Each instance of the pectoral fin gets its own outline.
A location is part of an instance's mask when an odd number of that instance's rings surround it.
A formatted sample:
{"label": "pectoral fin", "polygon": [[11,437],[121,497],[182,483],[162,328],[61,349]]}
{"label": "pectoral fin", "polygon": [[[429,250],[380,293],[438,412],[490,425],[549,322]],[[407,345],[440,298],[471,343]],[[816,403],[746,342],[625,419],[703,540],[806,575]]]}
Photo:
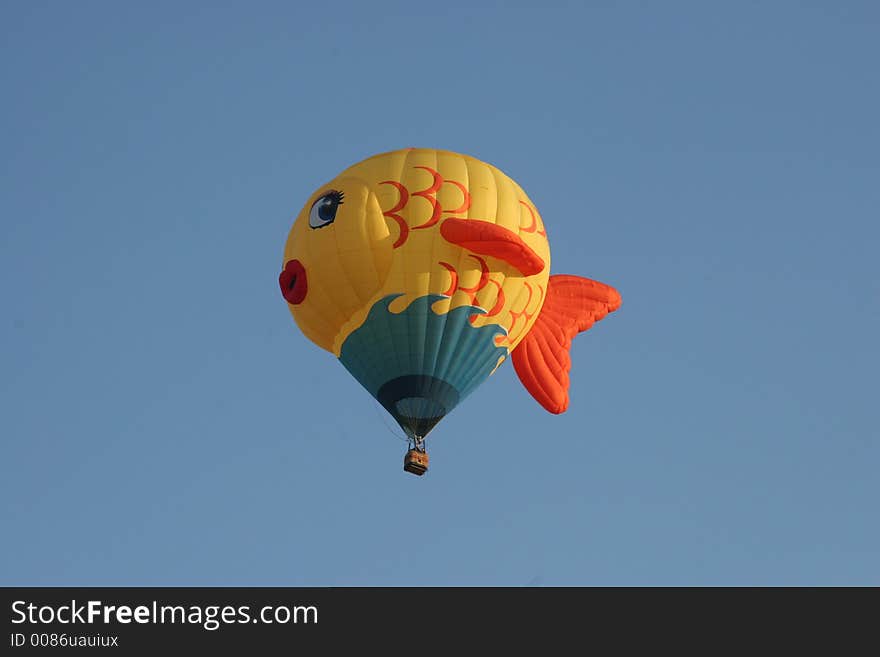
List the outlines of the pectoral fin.
{"label": "pectoral fin", "polygon": [[448,218],[440,226],[441,234],[446,240],[477,254],[494,257],[504,261],[516,268],[525,276],[533,275],[541,272],[545,266],[543,259],[516,234],[501,226],[483,220]]}

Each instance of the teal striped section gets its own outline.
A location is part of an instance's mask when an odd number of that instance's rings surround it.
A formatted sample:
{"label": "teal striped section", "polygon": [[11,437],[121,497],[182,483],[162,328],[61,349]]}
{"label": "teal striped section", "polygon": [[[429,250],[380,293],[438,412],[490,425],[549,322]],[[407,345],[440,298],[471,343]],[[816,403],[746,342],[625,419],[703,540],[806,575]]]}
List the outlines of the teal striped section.
{"label": "teal striped section", "polygon": [[507,356],[509,350],[494,345],[495,336],[506,335],[504,328],[494,325],[475,327],[469,321],[470,316],[487,312],[475,306],[461,306],[441,315],[431,309],[432,304],[446,297],[431,294],[416,299],[399,315],[389,311],[390,303],[402,294],[388,295],[375,303],[363,324],[346,339],[341,350],[340,361],[374,398],[378,399],[409,436],[423,437],[444,416],[489,376],[502,356]]}

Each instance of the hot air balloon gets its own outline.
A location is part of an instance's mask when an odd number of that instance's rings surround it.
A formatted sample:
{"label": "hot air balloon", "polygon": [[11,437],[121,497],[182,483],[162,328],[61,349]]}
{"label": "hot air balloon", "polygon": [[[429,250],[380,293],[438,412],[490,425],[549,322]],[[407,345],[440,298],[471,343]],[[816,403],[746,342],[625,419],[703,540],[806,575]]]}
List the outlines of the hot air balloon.
{"label": "hot air balloon", "polygon": [[287,240],[278,284],[298,327],[312,342],[333,354],[401,426],[409,442],[403,469],[421,476],[429,467],[425,439],[432,429],[511,355],[516,372],[529,393],[550,413],[563,413],[569,404],[570,339],[621,306],[620,294],[610,286],[577,276],[550,274],[550,250],[544,223],[536,207],[518,184],[496,167],[469,156],[443,150],[410,148],[376,155],[349,167],[310,196],[294,222]]}

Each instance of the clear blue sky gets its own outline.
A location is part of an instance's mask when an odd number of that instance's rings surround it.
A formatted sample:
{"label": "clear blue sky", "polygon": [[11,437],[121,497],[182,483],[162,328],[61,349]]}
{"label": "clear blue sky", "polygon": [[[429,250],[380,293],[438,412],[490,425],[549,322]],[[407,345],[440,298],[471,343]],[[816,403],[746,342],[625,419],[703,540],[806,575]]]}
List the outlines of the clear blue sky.
{"label": "clear blue sky", "polygon": [[[2,211],[0,250],[0,438],[0,583],[26,585],[437,585],[880,584],[878,340],[880,333],[880,89],[880,8],[873,2],[493,2],[135,3],[14,1],[0,7],[0,200]],[[393,423],[338,363],[299,334],[277,289],[283,246],[293,217],[314,188],[366,155],[410,145],[462,151],[496,164],[524,186],[550,227],[554,272],[586,275],[618,287],[623,309],[574,342],[570,412],[552,417],[530,399],[508,364],[441,423],[431,437],[432,470],[421,480],[401,471],[404,444],[387,428]],[[479,413],[486,403],[499,410],[493,422]]]}

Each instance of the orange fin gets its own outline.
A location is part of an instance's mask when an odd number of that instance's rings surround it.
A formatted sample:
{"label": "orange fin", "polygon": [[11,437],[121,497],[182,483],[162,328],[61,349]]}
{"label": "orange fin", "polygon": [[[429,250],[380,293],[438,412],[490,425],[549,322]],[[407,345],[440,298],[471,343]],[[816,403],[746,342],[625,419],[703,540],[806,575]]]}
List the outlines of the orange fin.
{"label": "orange fin", "polygon": [[544,260],[516,234],[501,226],[485,221],[470,219],[447,218],[440,227],[441,234],[446,240],[477,254],[491,256],[504,261],[516,268],[525,276],[537,274],[545,268]]}
{"label": "orange fin", "polygon": [[568,407],[569,372],[571,367],[569,351],[572,339],[577,333],[585,331],[608,314],[621,306],[621,296],[613,287],[588,279],[570,275],[554,275],[549,278],[546,299],[536,322],[513,351],[511,357],[518,376],[529,393],[548,411],[555,414],[563,413]]}

